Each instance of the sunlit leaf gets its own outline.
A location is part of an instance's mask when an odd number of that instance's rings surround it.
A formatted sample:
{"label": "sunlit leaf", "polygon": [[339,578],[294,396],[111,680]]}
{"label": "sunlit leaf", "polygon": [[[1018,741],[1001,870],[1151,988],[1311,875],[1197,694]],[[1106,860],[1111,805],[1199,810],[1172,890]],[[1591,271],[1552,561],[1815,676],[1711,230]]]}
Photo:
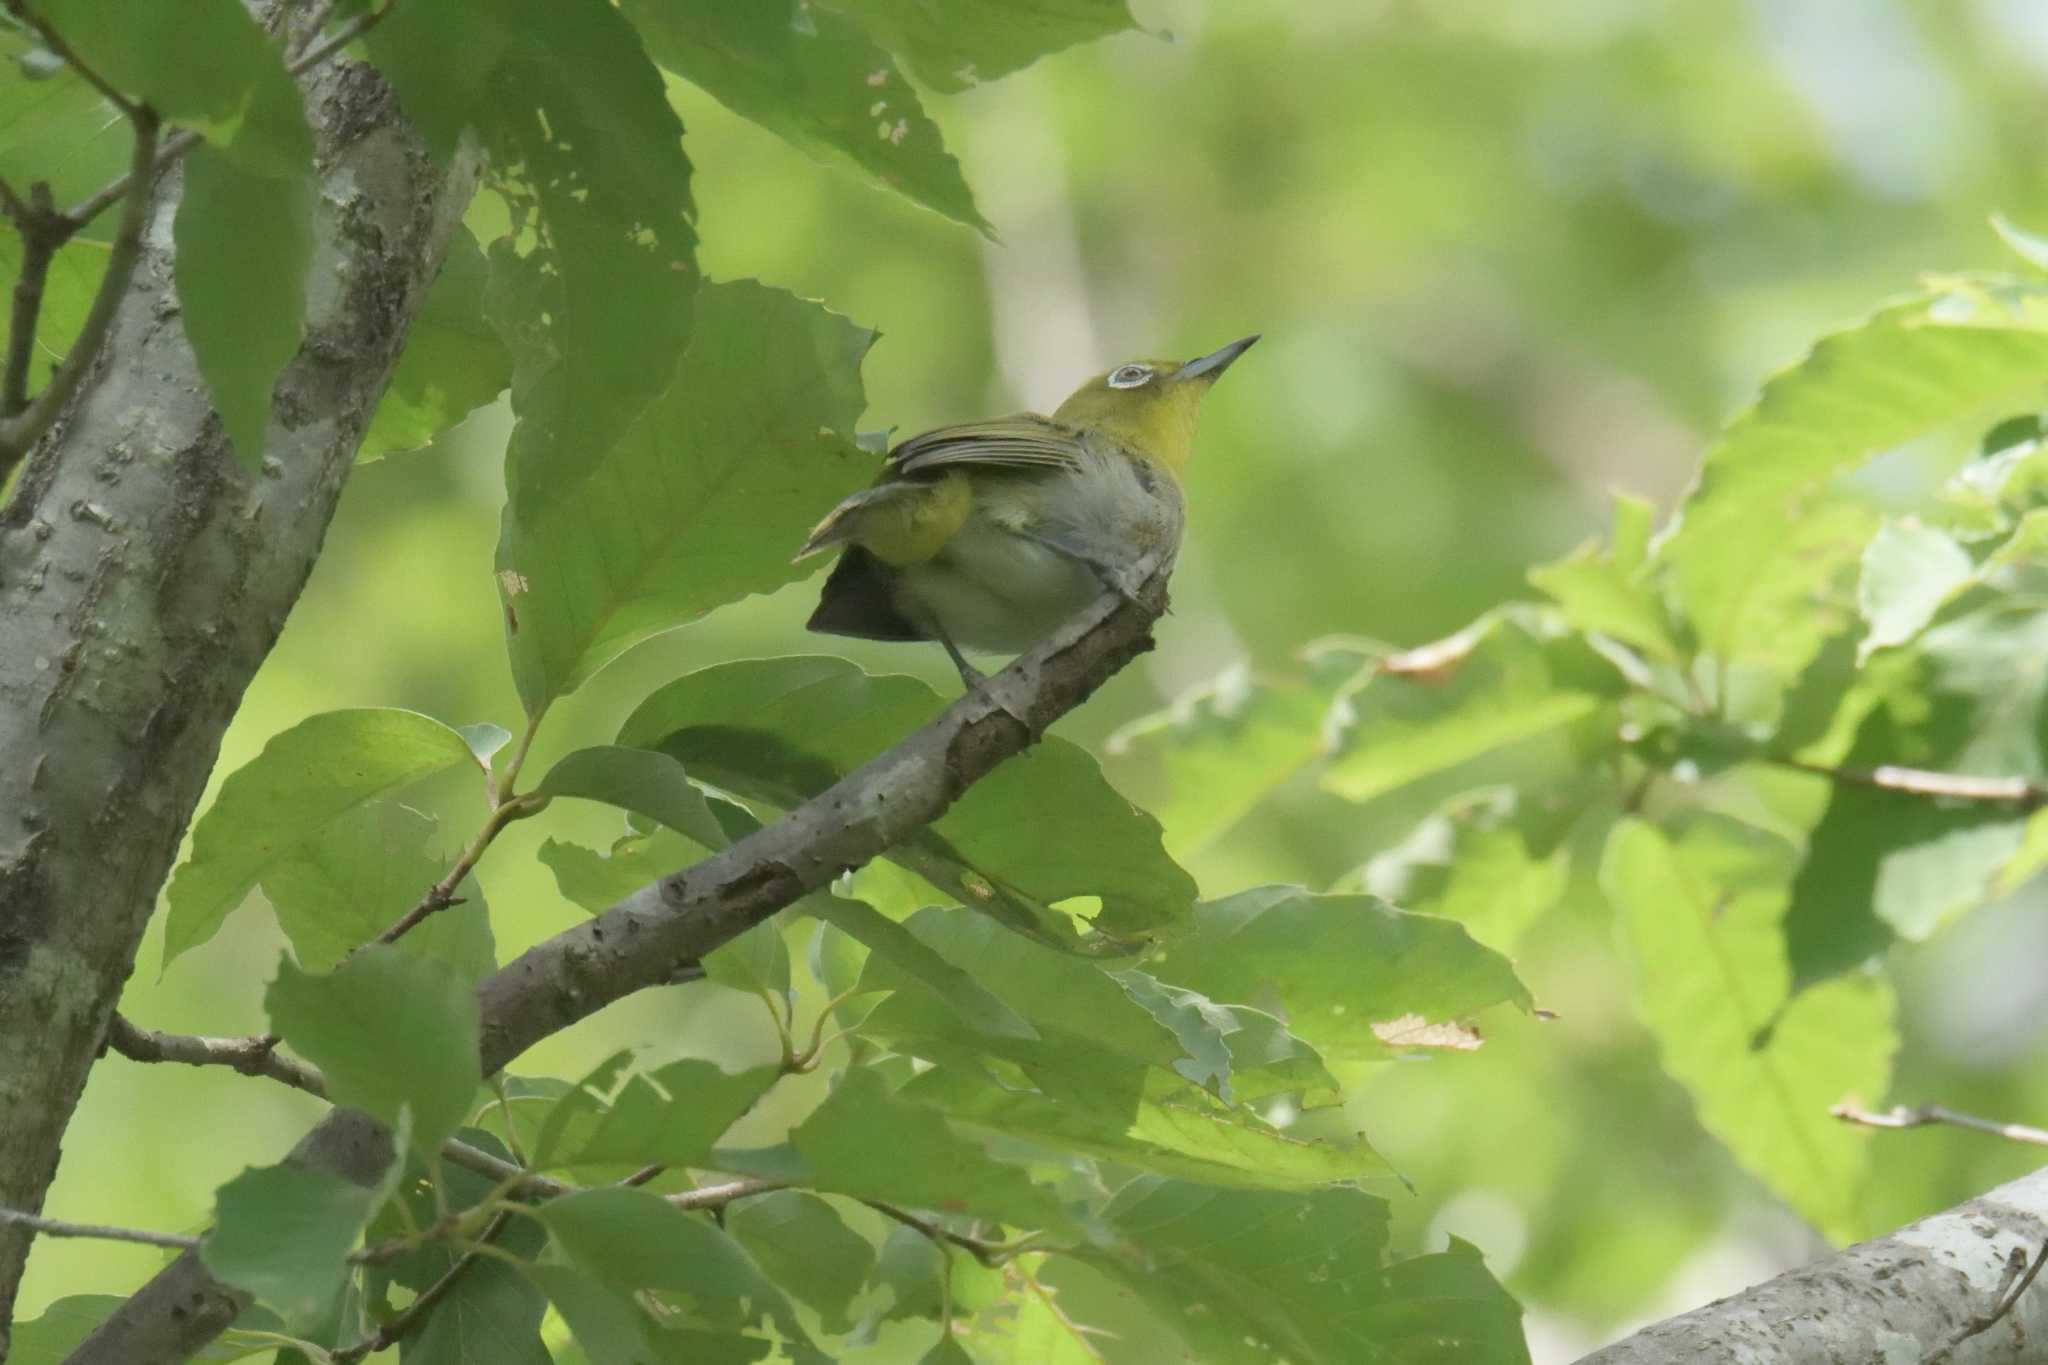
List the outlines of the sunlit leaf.
{"label": "sunlit leaf", "polygon": [[848,1227],[838,1212],[828,1201],[803,1191],[783,1189],[736,1202],[725,1214],[725,1227],[781,1287],[818,1312],[828,1331],[845,1332],[853,1327],[847,1311],[875,1266],[875,1247]]}
{"label": "sunlit leaf", "polygon": [[830,0],[831,6],[855,18],[886,46],[903,56],[920,81],[938,90],[955,91],[1006,75],[1065,47],[1136,27],[1125,0],[954,0],[940,5],[927,0]]}
{"label": "sunlit leaf", "polygon": [[1860,650],[1865,657],[1875,650],[1908,642],[1932,621],[1937,611],[1975,577],[1976,570],[1968,554],[1947,534],[1926,525],[1889,521],[1879,531],[1864,552],[1858,598],[1867,629]]}

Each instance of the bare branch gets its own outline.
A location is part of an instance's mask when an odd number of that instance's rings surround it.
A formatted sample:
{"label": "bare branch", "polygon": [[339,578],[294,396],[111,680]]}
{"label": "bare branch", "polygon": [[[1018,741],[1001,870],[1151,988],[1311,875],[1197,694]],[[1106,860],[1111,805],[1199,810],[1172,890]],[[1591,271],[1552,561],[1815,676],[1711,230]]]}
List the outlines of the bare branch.
{"label": "bare branch", "polygon": [[1886,765],[1868,769],[1833,767],[1784,758],[1771,760],[1780,766],[1823,777],[1838,783],[1865,786],[1907,795],[1987,803],[2017,805],[2030,810],[2048,803],[2048,787],[2017,777],[1981,777]]}
{"label": "bare branch", "polygon": [[245,1037],[211,1037],[173,1034],[141,1028],[117,1013],[112,1018],[107,1043],[117,1054],[134,1061],[146,1063],[174,1062],[198,1066],[227,1066],[247,1075],[265,1076],[324,1099],[324,1079],[316,1069],[276,1052],[278,1040],[269,1034]]}
{"label": "bare branch", "polygon": [[1852,1099],[1831,1107],[1831,1115],[1846,1122],[1867,1127],[1900,1130],[1929,1125],[1946,1125],[1966,1128],[2033,1145],[2048,1146],[2048,1130],[1974,1116],[1937,1105],[1911,1107],[1899,1106],[1883,1113],[1868,1111]]}
{"label": "bare branch", "polygon": [[0,1222],[30,1227],[42,1236],[66,1238],[109,1240],[173,1248],[195,1248],[200,1242],[198,1237],[114,1226],[82,1224],[53,1219],[12,1209],[0,1208]]}
{"label": "bare branch", "polygon": [[[1039,739],[1050,724],[1085,700],[1121,667],[1151,646],[1151,627],[1164,607],[1169,563],[1153,562],[1137,601],[1107,594],[1027,654],[973,689],[927,725],[778,820],[706,860],[638,890],[604,912],[532,948],[479,985],[484,1073],[493,1075],[537,1041],[638,990],[667,982],[675,972],[849,868],[863,865],[938,817],[974,782]],[[160,1341],[175,1340],[187,1353],[228,1327],[243,1301],[209,1275],[196,1256],[181,1257],[114,1313],[71,1357],[75,1365],[133,1361]],[[368,1184],[388,1166],[388,1137],[356,1110],[332,1113],[297,1145],[291,1159]],[[699,1207],[769,1188],[749,1181],[669,1197],[681,1207]]]}
{"label": "bare branch", "polygon": [[2014,1248],[2009,1257],[1994,1304],[1989,1310],[1962,1326],[1950,1340],[1926,1356],[1923,1365],[1945,1365],[1954,1358],[1955,1352],[1971,1339],[1984,1333],[2009,1315],[2034,1282],[2048,1258],[2048,1240],[2036,1250],[2030,1265],[2024,1249]]}
{"label": "bare branch", "polygon": [[[8,412],[0,424],[0,482],[4,482],[12,468],[45,433],[74,394],[105,339],[119,305],[127,291],[141,248],[156,159],[158,124],[155,114],[144,106],[131,113],[135,135],[126,206],[109,251],[107,265],[91,307],[71,347],[43,390],[24,411]],[[8,365],[11,374],[17,348],[34,345],[32,330],[27,336],[11,335]],[[78,220],[69,220],[74,231]]]}

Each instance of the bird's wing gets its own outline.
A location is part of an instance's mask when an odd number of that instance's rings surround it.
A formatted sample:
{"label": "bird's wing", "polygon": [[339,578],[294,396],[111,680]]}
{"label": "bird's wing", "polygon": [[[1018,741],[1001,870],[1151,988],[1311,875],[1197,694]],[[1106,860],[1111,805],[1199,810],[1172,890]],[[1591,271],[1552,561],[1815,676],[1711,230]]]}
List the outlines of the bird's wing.
{"label": "bird's wing", "polygon": [[1064,470],[1076,467],[1082,452],[1081,435],[1076,429],[1035,414],[1024,414],[938,428],[904,440],[890,454],[886,468],[887,477],[910,477],[956,464],[1024,470]]}

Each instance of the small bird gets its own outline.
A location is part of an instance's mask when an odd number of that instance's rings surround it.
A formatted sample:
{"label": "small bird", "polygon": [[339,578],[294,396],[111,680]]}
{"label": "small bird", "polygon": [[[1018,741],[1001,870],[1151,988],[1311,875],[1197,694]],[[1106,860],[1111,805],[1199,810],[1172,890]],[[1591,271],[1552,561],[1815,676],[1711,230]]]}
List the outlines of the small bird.
{"label": "small bird", "polygon": [[1254,334],[1192,361],[1138,360],[1089,379],[1049,417],[1029,413],[938,428],[903,441],[890,452],[876,484],[845,499],[813,529],[796,559],[844,545],[807,627],[813,632],[887,641],[938,641],[971,689],[983,678],[962,651],[1020,654],[1107,590],[1135,599],[1138,567],[1148,554],[1175,549],[1184,523],[1178,473],[1191,456],[1199,403],[1216,379],[1259,338]]}

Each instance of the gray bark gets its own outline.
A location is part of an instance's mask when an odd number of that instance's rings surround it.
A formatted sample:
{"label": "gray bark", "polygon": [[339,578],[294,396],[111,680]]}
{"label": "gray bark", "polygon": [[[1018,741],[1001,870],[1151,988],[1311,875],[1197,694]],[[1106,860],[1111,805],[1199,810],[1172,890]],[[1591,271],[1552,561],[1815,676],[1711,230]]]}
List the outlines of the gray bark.
{"label": "gray bark", "polygon": [[[474,182],[474,168],[441,170],[428,161],[383,84],[365,67],[343,64],[325,69],[308,94],[323,186],[306,340],[278,383],[262,474],[250,479],[232,456],[181,327],[172,278],[171,226],[180,184],[175,170],[159,184],[137,270],[92,372],[64,416],[30,459],[0,519],[0,1205],[36,1212],[57,1167],[61,1137],[103,1038],[157,895],[243,691],[275,640],[315,560],[359,439]],[[0,1358],[31,1234],[0,1226]]]}
{"label": "gray bark", "polygon": [[2014,1263],[2030,1267],[2048,1240],[2048,1170],[2009,1183],[1967,1203],[1690,1313],[1660,1322],[1582,1359],[1578,1365],[1917,1365],[1944,1360],[1954,1365],[2019,1365],[2042,1360],[2048,1339],[2048,1275],[2036,1280],[2008,1311],[1989,1323],[2005,1292],[2019,1287]]}
{"label": "gray bark", "polygon": [[[865,863],[942,814],[973,782],[1041,737],[1048,725],[1085,699],[1126,662],[1151,646],[1150,628],[1164,601],[1166,568],[1153,572],[1141,594],[1149,606],[1108,595],[1044,643],[965,696],[926,726],[777,821],[705,861],[643,887],[600,914],[535,946],[480,984],[482,1064],[486,1076],[500,1070],[532,1044],[637,990],[667,982],[683,967],[841,873]],[[168,1365],[186,1359],[230,1324],[244,1300],[210,1276],[196,1255],[187,1251],[119,1309],[69,1357],[69,1365]],[[367,1185],[381,1177],[389,1149],[377,1124],[355,1111],[338,1109],[301,1140],[288,1159]]]}

